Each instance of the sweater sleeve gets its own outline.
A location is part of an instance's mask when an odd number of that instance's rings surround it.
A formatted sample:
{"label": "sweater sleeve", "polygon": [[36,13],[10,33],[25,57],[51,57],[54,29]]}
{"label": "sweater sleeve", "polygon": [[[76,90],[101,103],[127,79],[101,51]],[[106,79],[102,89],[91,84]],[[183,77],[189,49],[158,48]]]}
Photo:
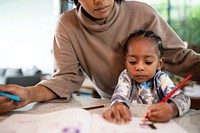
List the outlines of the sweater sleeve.
{"label": "sweater sleeve", "polygon": [[69,99],[74,91],[77,91],[80,87],[84,80],[84,78],[83,74],[81,70],[80,64],[76,54],[70,40],[68,36],[68,33],[66,29],[63,25],[64,21],[63,19],[66,19],[65,14],[63,14],[60,19],[56,28],[56,32],[54,36],[53,50],[54,60],[54,74],[52,78],[48,80],[44,80],[38,84],[45,86],[51,90],[61,98]]}
{"label": "sweater sleeve", "polygon": [[[178,108],[179,116],[181,116],[189,110],[191,102],[189,97],[184,94],[182,90],[179,89],[179,90],[174,93],[176,94],[173,94],[171,98],[166,102],[170,103],[168,102],[173,102],[177,107]],[[175,87],[174,83],[172,81],[168,76],[169,75],[164,74],[162,76],[161,74],[160,80],[162,92],[164,93],[164,96],[167,96]]]}
{"label": "sweater sleeve", "polygon": [[119,77],[117,85],[115,89],[111,100],[111,105],[110,105],[111,107],[114,103],[121,102],[122,102],[129,107],[130,107],[130,102],[129,98],[132,87],[131,86],[131,82],[129,77],[128,77],[126,69],[123,71],[122,71]]}

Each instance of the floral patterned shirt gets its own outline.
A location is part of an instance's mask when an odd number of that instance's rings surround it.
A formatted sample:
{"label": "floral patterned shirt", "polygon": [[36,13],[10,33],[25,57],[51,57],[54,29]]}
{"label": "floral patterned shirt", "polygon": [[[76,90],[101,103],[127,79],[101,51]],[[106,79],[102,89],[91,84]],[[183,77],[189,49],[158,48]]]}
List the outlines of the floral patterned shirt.
{"label": "floral patterned shirt", "polygon": [[[122,71],[119,77],[118,82],[111,100],[111,107],[114,103],[118,102],[122,102],[124,103],[129,107],[130,107],[130,103],[134,103],[147,104],[149,105],[158,103],[174,89],[175,87],[174,83],[172,81],[166,73],[162,71],[158,71],[153,78],[146,82],[142,83],[138,83],[129,78],[128,74],[126,69]],[[184,95],[183,91],[179,89],[179,90],[175,92],[172,96],[167,102],[174,102],[176,105],[179,111],[179,116],[183,115],[183,114],[189,110],[191,102],[189,97],[185,95]]]}

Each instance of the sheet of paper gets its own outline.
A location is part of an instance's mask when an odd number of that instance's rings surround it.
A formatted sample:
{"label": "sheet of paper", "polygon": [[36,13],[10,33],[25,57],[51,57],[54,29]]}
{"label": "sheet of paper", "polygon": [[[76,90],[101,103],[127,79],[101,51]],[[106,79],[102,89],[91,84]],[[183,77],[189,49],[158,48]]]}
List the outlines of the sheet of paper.
{"label": "sheet of paper", "polygon": [[157,123],[153,125],[155,125],[157,129],[151,129],[151,128],[146,126],[142,128],[140,125],[142,118],[140,117],[133,117],[131,122],[128,124],[123,124],[119,125],[112,123],[108,122],[105,120],[100,116],[96,114],[93,115],[92,124],[92,129],[91,133],[188,133],[177,124],[172,120],[170,122],[166,123]]}
{"label": "sheet of paper", "polygon": [[91,115],[88,111],[81,109],[77,109],[73,108],[75,109],[68,109],[60,111],[44,114],[19,114],[13,115],[2,122],[0,124],[0,133],[134,133],[170,133],[185,133],[187,132],[183,129],[177,124],[172,120],[170,122],[161,124],[162,123],[158,123],[154,124],[156,128],[158,129],[154,130],[149,127],[141,127],[140,125],[142,117],[133,117],[131,122],[128,124],[119,125],[112,123],[109,122],[103,119],[102,116],[95,114]]}
{"label": "sheet of paper", "polygon": [[0,133],[89,133],[91,120],[91,115],[89,112],[82,109],[68,109],[66,110],[61,111],[45,114],[34,114],[36,115],[30,114],[17,114],[12,116],[0,123]]}

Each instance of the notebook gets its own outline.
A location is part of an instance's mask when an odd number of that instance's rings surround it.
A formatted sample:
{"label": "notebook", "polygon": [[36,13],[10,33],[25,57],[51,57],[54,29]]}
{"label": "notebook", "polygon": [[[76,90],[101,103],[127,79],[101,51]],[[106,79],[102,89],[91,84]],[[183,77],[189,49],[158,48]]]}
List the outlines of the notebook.
{"label": "notebook", "polygon": [[109,122],[102,118],[102,116],[98,114],[91,114],[90,112],[83,109],[73,108],[69,109],[67,109],[60,111],[50,113],[42,114],[15,114],[11,116],[5,120],[0,123],[0,133],[148,133],[161,133],[159,132],[166,133],[185,133],[187,132],[172,120],[167,123],[157,123],[153,125],[155,125],[157,129],[153,129],[146,127],[141,127],[140,123],[142,118],[140,117],[133,117],[131,122],[128,124],[123,124],[119,125],[112,123]]}

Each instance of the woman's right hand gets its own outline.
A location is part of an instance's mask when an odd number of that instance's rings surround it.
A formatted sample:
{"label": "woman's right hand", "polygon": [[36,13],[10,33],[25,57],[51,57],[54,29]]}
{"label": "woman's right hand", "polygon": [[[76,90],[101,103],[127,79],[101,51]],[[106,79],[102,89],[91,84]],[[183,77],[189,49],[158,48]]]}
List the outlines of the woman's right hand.
{"label": "woman's right hand", "polygon": [[29,102],[30,104],[31,100],[30,98],[31,98],[29,94],[28,89],[25,88],[27,87],[24,87],[12,84],[8,84],[10,85],[0,85],[0,92],[4,92],[18,96],[23,100],[19,101],[16,101],[12,100],[8,97],[4,96],[0,96],[0,114],[3,114],[15,109],[16,109],[26,106]]}

